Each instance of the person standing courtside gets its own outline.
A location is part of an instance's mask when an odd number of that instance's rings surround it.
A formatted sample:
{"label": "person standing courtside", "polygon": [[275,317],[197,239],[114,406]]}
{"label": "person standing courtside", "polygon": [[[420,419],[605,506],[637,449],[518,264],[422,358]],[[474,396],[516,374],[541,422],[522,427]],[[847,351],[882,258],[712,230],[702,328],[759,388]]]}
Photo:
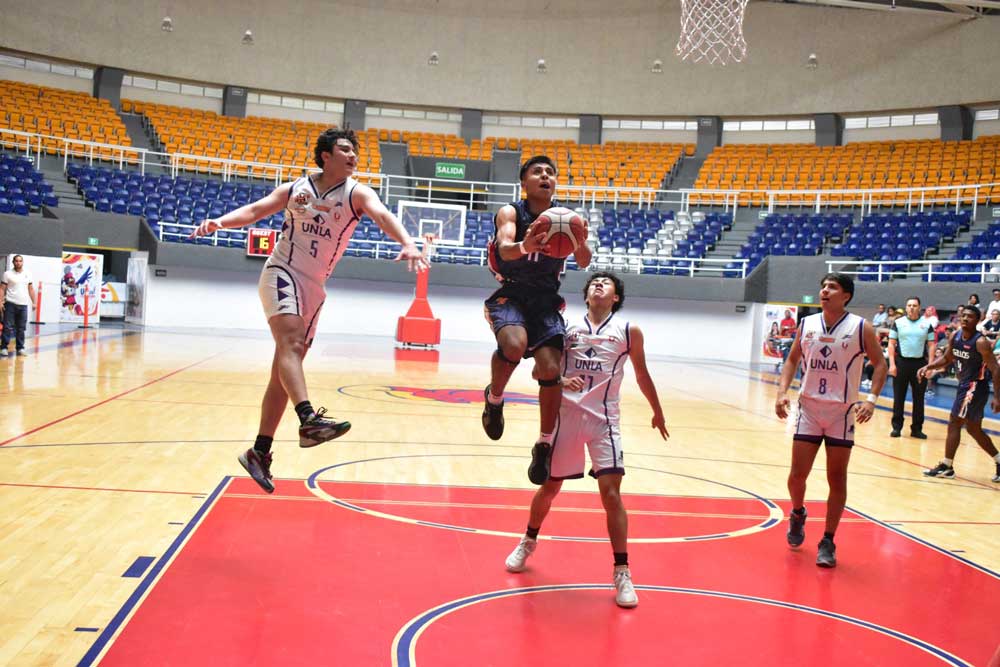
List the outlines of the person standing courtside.
{"label": "person standing courtside", "polygon": [[[799,548],[805,539],[804,525],[807,517],[805,502],[806,483],[820,446],[826,442],[826,473],[829,489],[825,515],[825,532],[818,545],[816,565],[830,569],[837,564],[834,537],[846,504],[848,467],[854,442],[854,422],[865,423],[872,418],[877,400],[886,378],[886,364],[874,329],[864,318],[847,312],[846,307],[854,295],[854,281],[844,274],[832,273],[823,277],[819,294],[822,312],[801,319],[787,363],[783,371],[775,402],[775,411],[780,420],[788,417],[790,402],[787,393],[800,363],[803,369],[788,484],[792,507],[786,539],[790,547]],[[874,368],[871,393],[862,402],[857,399],[863,364],[863,356],[867,356]]]}
{"label": "person standing courtside", "polygon": [[924,419],[924,400],[927,387],[927,380],[918,378],[917,373],[920,368],[935,360],[935,336],[930,324],[920,316],[921,308],[920,298],[914,296],[907,299],[905,307],[905,317],[896,318],[890,330],[888,349],[889,367],[888,374],[893,377],[893,392],[894,396],[891,437],[900,437],[904,419],[904,410],[907,388],[910,387],[912,392],[912,416],[910,432],[911,437],[919,439],[927,439],[922,430]]}
{"label": "person standing courtside", "polygon": [[[562,315],[565,303],[558,291],[565,260],[546,255],[545,233],[532,225],[539,215],[553,206],[558,174],[555,163],[548,156],[536,155],[527,160],[521,168],[519,176],[526,198],[504,206],[496,213],[494,237],[488,248],[489,267],[501,285],[484,303],[485,314],[497,341],[497,348],[491,356],[491,379],[484,391],[483,429],[491,440],[501,439],[504,429],[503,394],[510,377],[522,358],[534,358],[533,376],[539,384],[540,434],[533,448],[528,474],[532,484],[541,485],[549,478],[551,450],[562,394],[560,370],[564,345],[565,325]],[[587,268],[593,255],[586,243],[587,232],[585,228],[577,238],[578,245],[573,254],[579,267]]]}
{"label": "person standing courtside", "polygon": [[15,255],[13,259],[13,269],[4,272],[0,284],[0,314],[3,320],[3,330],[0,336],[0,357],[9,356],[8,348],[11,338],[15,339],[15,353],[20,356],[26,355],[25,347],[25,334],[28,309],[35,301],[35,292],[30,275],[23,269],[23,256]]}

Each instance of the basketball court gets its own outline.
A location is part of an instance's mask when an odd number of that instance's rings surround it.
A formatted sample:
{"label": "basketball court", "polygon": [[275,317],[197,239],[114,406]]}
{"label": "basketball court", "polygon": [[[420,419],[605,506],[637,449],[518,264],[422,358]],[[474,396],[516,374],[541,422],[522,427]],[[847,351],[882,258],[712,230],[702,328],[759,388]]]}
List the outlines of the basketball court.
{"label": "basketball court", "polygon": [[838,533],[838,568],[823,571],[814,564],[826,493],[821,457],[809,483],[806,544],[796,552],[784,544],[790,432],[773,414],[773,374],[716,362],[650,358],[672,437],[665,445],[648,426],[648,408],[631,377],[623,383],[624,499],[630,514],[630,561],[641,604],[632,611],[615,606],[603,510],[592,479],[566,482],[525,573],[508,574],[502,563],[523,532],[533,488],[524,475],[538,419],[529,368],[518,368],[508,390],[507,431],[499,443],[486,439],[479,422],[490,348],[479,344],[446,342],[437,353],[397,352],[391,340],[319,336],[305,366],[313,400],[354,425],[344,438],[306,451],[295,446],[294,414],[287,414],[275,443],[276,493],[267,496],[242,471],[235,456],[252,442],[272,346],[267,335],[105,327],[90,330],[45,328],[29,341],[30,357],[5,360],[0,368],[3,525],[0,663],[11,665],[280,665],[722,664],[985,664],[998,646],[994,620],[1000,613],[1000,532],[992,462],[970,442],[959,451],[955,480],[928,480],[919,473],[942,454],[945,410],[929,407],[928,440],[890,439],[887,410],[859,429],[851,470],[848,510]]}

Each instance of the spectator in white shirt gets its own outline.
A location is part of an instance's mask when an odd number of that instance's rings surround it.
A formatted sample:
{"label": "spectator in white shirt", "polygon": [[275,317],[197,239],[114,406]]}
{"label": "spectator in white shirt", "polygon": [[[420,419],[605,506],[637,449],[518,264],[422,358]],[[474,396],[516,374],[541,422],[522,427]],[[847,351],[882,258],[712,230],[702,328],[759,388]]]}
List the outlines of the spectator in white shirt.
{"label": "spectator in white shirt", "polygon": [[992,291],[993,298],[986,308],[983,312],[983,318],[984,320],[989,317],[993,310],[1000,310],[1000,288],[994,288]]}
{"label": "spectator in white shirt", "polygon": [[23,256],[15,255],[13,259],[13,269],[4,272],[0,284],[0,312],[3,316],[3,331],[0,337],[0,357],[5,357],[9,354],[8,349],[11,338],[15,338],[15,344],[16,354],[22,356],[27,355],[24,349],[28,307],[35,301],[35,291],[30,276],[23,268]]}
{"label": "spectator in white shirt", "polygon": [[888,317],[885,304],[878,304],[876,313],[872,319],[872,325],[877,329],[886,325],[886,321]]}

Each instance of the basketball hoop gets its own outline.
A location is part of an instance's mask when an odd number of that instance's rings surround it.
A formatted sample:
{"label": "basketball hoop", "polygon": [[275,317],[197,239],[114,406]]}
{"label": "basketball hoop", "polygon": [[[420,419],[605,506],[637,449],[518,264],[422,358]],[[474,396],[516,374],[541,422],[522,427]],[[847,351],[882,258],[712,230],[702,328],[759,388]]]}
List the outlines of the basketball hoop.
{"label": "basketball hoop", "polygon": [[748,0],[681,0],[681,31],[675,51],[682,61],[692,57],[694,62],[706,60],[713,65],[718,64],[725,65],[731,62],[740,62],[746,57],[747,47],[742,30],[745,10]]}
{"label": "basketball hoop", "polygon": [[425,233],[423,236],[425,242],[422,253],[425,258],[429,262],[434,253],[434,244],[437,238],[437,235],[432,233]]}

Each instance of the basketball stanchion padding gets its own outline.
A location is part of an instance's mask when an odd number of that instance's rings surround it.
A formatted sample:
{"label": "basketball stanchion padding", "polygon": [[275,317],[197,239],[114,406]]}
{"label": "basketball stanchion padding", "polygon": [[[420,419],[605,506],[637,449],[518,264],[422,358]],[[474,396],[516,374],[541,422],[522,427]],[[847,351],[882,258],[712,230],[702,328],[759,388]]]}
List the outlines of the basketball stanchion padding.
{"label": "basketball stanchion padding", "polygon": [[41,319],[41,307],[42,297],[43,283],[39,282],[34,306],[35,308],[35,315],[34,319],[31,323],[36,325],[45,324]]}
{"label": "basketball stanchion padding", "polygon": [[[441,320],[434,317],[427,297],[429,281],[429,270],[417,271],[415,296],[406,314],[398,318],[396,340],[404,345],[420,345],[425,346],[436,345],[440,343]],[[428,247],[428,258],[430,252]]]}
{"label": "basketball stanchion padding", "polygon": [[90,328],[89,321],[89,301],[90,295],[88,290],[84,290],[84,303],[83,324],[78,326],[78,328],[86,329]]}

